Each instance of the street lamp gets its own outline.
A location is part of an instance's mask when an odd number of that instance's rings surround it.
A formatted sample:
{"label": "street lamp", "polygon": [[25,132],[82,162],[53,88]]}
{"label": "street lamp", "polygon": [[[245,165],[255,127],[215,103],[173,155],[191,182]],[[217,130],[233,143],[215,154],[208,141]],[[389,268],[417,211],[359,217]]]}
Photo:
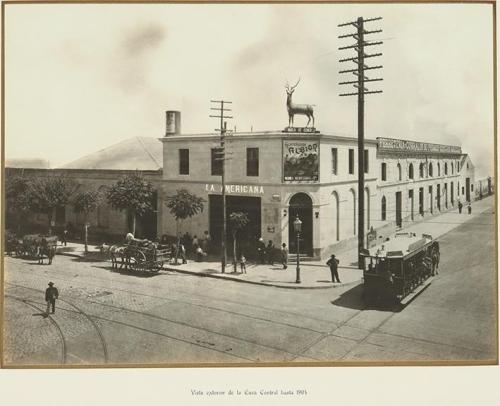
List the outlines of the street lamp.
{"label": "street lamp", "polygon": [[296,277],[296,283],[301,283],[300,276],[300,258],[299,254],[300,254],[299,244],[299,240],[301,229],[302,223],[297,214],[296,218],[293,223],[294,229],[296,234],[297,244],[297,256]]}

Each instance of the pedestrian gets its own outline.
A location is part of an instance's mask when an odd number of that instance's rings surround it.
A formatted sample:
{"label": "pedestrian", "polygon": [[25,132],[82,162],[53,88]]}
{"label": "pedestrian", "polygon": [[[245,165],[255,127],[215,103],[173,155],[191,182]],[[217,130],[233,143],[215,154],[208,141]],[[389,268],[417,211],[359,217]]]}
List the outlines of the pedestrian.
{"label": "pedestrian", "polygon": [[246,259],[244,255],[242,254],[241,253],[240,260],[240,265],[241,273],[245,273],[246,275]]}
{"label": "pedestrian", "polygon": [[66,227],[65,227],[62,233],[61,240],[61,245],[67,246],[68,231]]}
{"label": "pedestrian", "polygon": [[468,210],[468,214],[470,215],[472,211],[471,203],[468,203],[467,210]]}
{"label": "pedestrian", "polygon": [[265,263],[265,259],[266,247],[263,238],[262,237],[258,239],[257,245],[257,249],[259,261],[262,265],[263,264]]}
{"label": "pedestrian", "polygon": [[267,261],[269,265],[274,265],[274,252],[275,248],[273,243],[272,240],[269,240],[268,243],[267,248],[266,246]]}
{"label": "pedestrian", "polygon": [[339,262],[336,258],[334,254],[332,254],[330,259],[326,263],[330,268],[332,280],[333,283],[338,282],[336,283],[341,283],[338,273],[338,266]]}
{"label": "pedestrian", "polygon": [[209,231],[204,231],[204,236],[202,242],[202,248],[205,253],[208,253],[210,250],[211,238],[208,232]]}
{"label": "pedestrian", "polygon": [[184,244],[181,243],[179,246],[179,253],[180,257],[182,260],[182,264],[187,264],[186,255],[186,250]]}
{"label": "pedestrian", "polygon": [[199,242],[197,236],[198,235],[194,235],[193,239],[192,240],[192,246],[193,252],[195,252],[196,254],[198,247],[199,249]]}
{"label": "pedestrian", "polygon": [[459,200],[458,204],[459,214],[463,213],[462,212],[462,210],[463,206],[461,202]]}
{"label": "pedestrian", "polygon": [[282,244],[281,253],[281,262],[283,266],[284,271],[285,270],[287,269],[288,255],[288,250],[285,242]]}
{"label": "pedestrian", "polygon": [[205,255],[206,255],[203,251],[201,247],[198,246],[196,250],[196,262],[202,262]]}
{"label": "pedestrian", "polygon": [[50,314],[49,313],[50,307],[52,307],[52,312],[50,313],[54,314],[55,312],[55,302],[58,298],[59,292],[58,294],[58,289],[55,287],[53,282],[49,282],[48,285],[50,286],[46,289],[45,296],[45,300],[47,304],[46,311],[46,315]]}

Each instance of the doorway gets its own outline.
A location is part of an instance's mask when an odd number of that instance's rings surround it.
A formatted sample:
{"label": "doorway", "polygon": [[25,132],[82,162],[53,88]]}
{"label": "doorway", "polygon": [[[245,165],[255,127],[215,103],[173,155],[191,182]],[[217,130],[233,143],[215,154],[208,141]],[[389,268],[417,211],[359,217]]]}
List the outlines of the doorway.
{"label": "doorway", "polygon": [[469,202],[470,202],[470,178],[466,178],[466,201]]}
{"label": "doorway", "polygon": [[300,236],[300,245],[299,249],[300,253],[306,254],[312,256],[313,240],[312,205],[312,199],[305,193],[297,193],[290,199],[289,206],[289,247],[290,253],[297,253],[297,240],[294,228],[293,223],[298,216],[302,223],[302,230]]}
{"label": "doorway", "polygon": [[396,224],[398,227],[402,227],[402,196],[401,192],[396,192]]}

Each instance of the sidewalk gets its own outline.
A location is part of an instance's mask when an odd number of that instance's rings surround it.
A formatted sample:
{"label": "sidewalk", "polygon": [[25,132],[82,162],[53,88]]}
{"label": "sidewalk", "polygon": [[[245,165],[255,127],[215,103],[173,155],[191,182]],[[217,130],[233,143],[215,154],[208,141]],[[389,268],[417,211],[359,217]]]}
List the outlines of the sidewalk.
{"label": "sidewalk", "polygon": [[[163,266],[166,270],[206,277],[223,279],[253,284],[293,289],[311,289],[339,287],[359,282],[362,278],[363,274],[361,270],[357,269],[357,248],[336,254],[340,262],[339,269],[339,275],[342,283],[332,283],[330,272],[324,261],[308,261],[300,264],[301,283],[296,283],[296,263],[288,263],[288,270],[283,270],[281,264],[269,265],[247,264],[247,274],[241,274],[239,266],[235,274],[229,255],[225,273],[221,273],[221,266],[219,262],[197,262],[191,261],[183,265],[176,265],[168,264]],[[425,218],[403,229],[404,232],[412,232],[418,235],[424,233],[429,234],[437,239],[462,224],[474,218],[485,211],[493,209],[494,195],[472,203],[472,215],[467,215],[465,207],[462,214],[458,214],[458,209],[454,209],[435,216]],[[67,255],[85,258],[106,260],[107,257],[99,252],[97,246],[89,245],[89,253],[85,254],[83,243],[68,243],[67,247],[58,247],[58,254]]]}

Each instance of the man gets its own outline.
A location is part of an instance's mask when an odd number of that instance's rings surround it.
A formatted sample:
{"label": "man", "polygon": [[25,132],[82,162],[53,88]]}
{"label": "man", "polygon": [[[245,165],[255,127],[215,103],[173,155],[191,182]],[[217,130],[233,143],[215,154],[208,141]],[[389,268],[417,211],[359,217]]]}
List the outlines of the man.
{"label": "man", "polygon": [[285,270],[287,269],[288,255],[288,251],[286,243],[284,243],[282,244],[281,253],[281,260],[283,267],[284,271]]}
{"label": "man", "polygon": [[461,201],[458,201],[458,204],[459,214],[463,213],[462,212],[463,205],[462,205]]}
{"label": "man", "polygon": [[273,243],[272,240],[269,240],[268,243],[267,248],[266,246],[267,261],[269,265],[274,265],[274,252],[275,248]]}
{"label": "man", "polygon": [[332,283],[341,283],[338,273],[338,266],[339,262],[336,258],[334,254],[332,254],[330,259],[326,263],[330,268],[332,280]]}
{"label": "man", "polygon": [[263,238],[262,237],[258,239],[257,245],[257,249],[259,261],[261,264],[265,264],[265,260],[266,248]]}
{"label": "man", "polygon": [[55,287],[53,282],[48,282],[49,288],[46,289],[45,296],[45,300],[47,303],[46,313],[48,316],[50,308],[51,306],[52,308],[52,312],[50,313],[54,314],[55,312],[55,300],[58,299],[58,289]]}

